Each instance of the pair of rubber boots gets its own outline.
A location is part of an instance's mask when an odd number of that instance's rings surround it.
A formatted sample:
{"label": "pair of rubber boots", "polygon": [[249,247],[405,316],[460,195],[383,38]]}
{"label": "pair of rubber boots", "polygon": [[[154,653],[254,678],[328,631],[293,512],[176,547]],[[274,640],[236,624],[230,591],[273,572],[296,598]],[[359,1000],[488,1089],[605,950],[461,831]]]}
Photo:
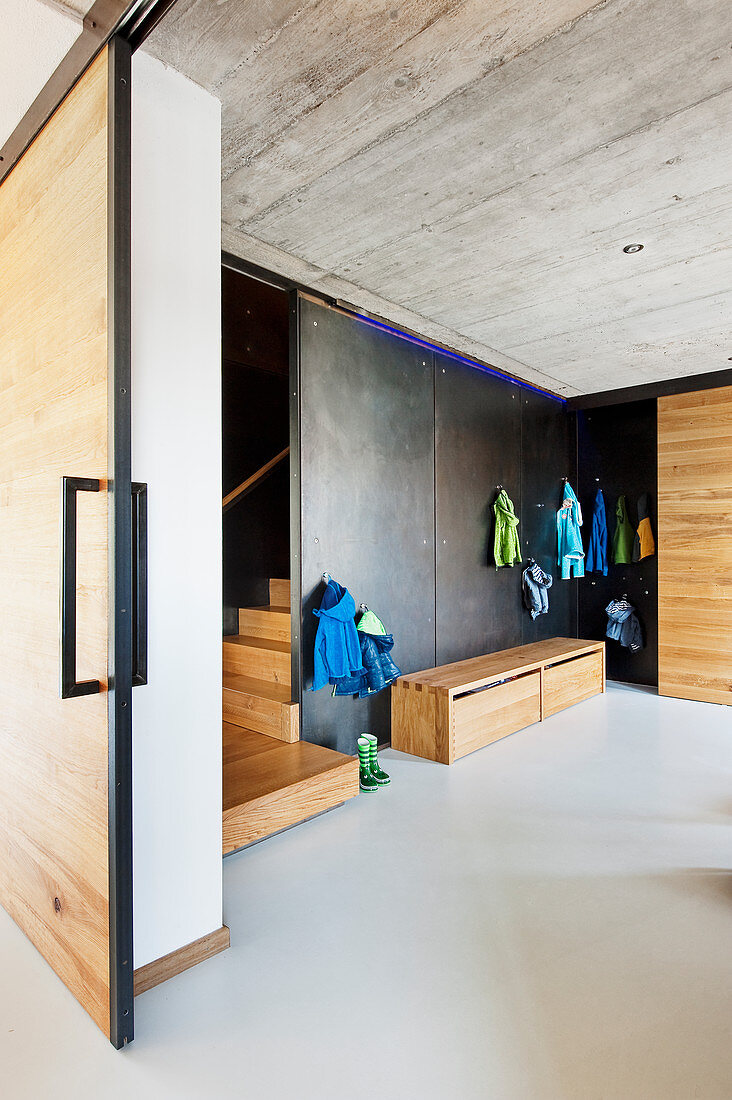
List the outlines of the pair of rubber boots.
{"label": "pair of rubber boots", "polygon": [[368,793],[376,791],[380,787],[390,784],[390,776],[379,767],[377,751],[378,744],[376,736],[369,734],[365,734],[358,738],[357,746],[359,759],[360,785],[360,790]]}

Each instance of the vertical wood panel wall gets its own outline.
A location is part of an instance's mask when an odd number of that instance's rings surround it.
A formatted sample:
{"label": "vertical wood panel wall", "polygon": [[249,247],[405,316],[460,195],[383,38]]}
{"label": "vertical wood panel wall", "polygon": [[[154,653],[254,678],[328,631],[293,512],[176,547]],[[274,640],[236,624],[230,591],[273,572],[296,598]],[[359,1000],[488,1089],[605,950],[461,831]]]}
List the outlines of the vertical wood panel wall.
{"label": "vertical wood panel wall", "polygon": [[663,695],[732,705],[732,386],[658,399],[659,692]]}
{"label": "vertical wood panel wall", "polygon": [[[107,475],[107,409],[108,57],[105,49],[0,187],[0,700],[0,901],[105,1033],[110,1034],[107,693],[61,700],[59,696],[59,637],[60,479],[64,475],[99,479],[104,488]],[[108,560],[107,493],[101,492],[78,499],[78,679],[107,679]]]}

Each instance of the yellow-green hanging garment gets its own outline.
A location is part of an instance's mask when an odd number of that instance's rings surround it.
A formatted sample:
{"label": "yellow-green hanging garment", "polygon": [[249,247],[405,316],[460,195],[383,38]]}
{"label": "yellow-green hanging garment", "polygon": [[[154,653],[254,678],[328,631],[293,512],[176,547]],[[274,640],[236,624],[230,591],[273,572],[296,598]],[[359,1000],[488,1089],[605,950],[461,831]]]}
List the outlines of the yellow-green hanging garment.
{"label": "yellow-green hanging garment", "polygon": [[615,514],[616,518],[616,524],[613,539],[613,563],[618,564],[631,564],[635,533],[628,518],[625,495],[621,495],[617,501]]}
{"label": "yellow-green hanging garment", "polygon": [[502,490],[494,504],[495,525],[494,554],[496,567],[507,565],[511,566],[517,561],[521,561],[520,549],[517,529],[519,521],[515,513],[513,504],[506,491]]}

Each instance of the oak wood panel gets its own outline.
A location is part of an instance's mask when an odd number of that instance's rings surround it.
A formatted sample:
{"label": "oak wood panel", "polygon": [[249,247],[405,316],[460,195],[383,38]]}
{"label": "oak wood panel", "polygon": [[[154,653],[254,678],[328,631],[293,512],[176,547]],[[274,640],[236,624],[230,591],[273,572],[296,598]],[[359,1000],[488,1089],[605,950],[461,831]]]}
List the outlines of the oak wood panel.
{"label": "oak wood panel", "polygon": [[107,720],[107,500],[105,491],[78,498],[78,677],[100,679],[104,690],[98,695],[61,700],[59,696],[59,539],[60,478],[65,475],[99,478],[104,491],[107,473],[107,284],[108,58],[104,50],[0,187],[0,529],[0,869],[0,901],[103,1031],[109,1035],[108,733]]}
{"label": "oak wood panel", "polygon": [[401,678],[392,686],[391,703],[391,745],[394,749],[447,764],[452,763],[454,753],[448,693],[433,690],[420,684],[411,683],[407,678]]}
{"label": "oak wood panel", "polygon": [[592,641],[563,638],[552,638],[476,657],[420,672],[412,673],[401,678],[401,682],[415,682],[451,691],[464,691],[536,668],[553,660],[579,655],[591,651],[599,650],[603,643]]}
{"label": "oak wood panel", "polygon": [[323,747],[303,742],[288,744],[225,723],[223,727],[224,747],[223,788],[223,854],[227,853],[329,809],[357,795],[359,788],[359,767],[356,759]]}
{"label": "oak wood panel", "polygon": [[227,949],[230,945],[230,932],[227,926],[222,927],[164,956],[136,969],[134,973],[134,992],[137,996],[171,978]]}
{"label": "oak wood panel", "polygon": [[543,714],[545,718],[603,691],[603,661],[602,654],[598,652],[570,660],[544,669],[543,676]]}
{"label": "oak wood panel", "polygon": [[291,643],[291,620],[290,607],[271,606],[256,608],[243,608],[239,610],[239,634]]}
{"label": "oak wood panel", "polygon": [[299,740],[299,704],[290,700],[290,685],[282,685],[226,673],[223,683],[223,721],[291,743]]}
{"label": "oak wood panel", "polygon": [[605,691],[605,643],[554,638],[403,676],[392,687],[392,747],[447,764],[462,756],[594,694]]}
{"label": "oak wood panel", "polygon": [[659,578],[659,694],[732,705],[732,386],[678,395],[658,399],[658,556]]}
{"label": "oak wood panel", "polygon": [[518,731],[541,720],[541,671],[529,673],[514,680],[454,700],[453,734],[454,740],[454,758],[458,759],[505,736]]}
{"label": "oak wood panel", "polygon": [[291,604],[291,592],[289,579],[279,579],[271,578],[269,581],[269,588],[270,604],[276,606],[285,606],[289,608]]}
{"label": "oak wood panel", "polygon": [[262,638],[255,638],[242,635],[225,637],[223,644],[223,670],[225,674],[233,673],[289,686],[291,678],[291,652],[289,643],[280,642]]}

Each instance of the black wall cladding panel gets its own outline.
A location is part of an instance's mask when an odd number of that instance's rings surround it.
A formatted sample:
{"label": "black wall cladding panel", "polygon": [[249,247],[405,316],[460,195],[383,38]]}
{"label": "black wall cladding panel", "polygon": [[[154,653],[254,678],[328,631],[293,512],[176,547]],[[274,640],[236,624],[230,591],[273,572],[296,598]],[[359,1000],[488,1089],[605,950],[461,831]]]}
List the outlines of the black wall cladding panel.
{"label": "black wall cladding panel", "polygon": [[[576,420],[563,403],[531,390],[523,389],[521,393],[522,423],[521,530],[522,557],[532,556],[544,570],[554,578],[549,594],[549,612],[533,621],[527,609],[522,611],[522,640],[523,644],[549,637],[577,637],[577,611],[578,585],[583,582],[573,579],[562,581],[557,559],[556,513],[562,502],[564,477],[568,477],[573,488],[578,491],[576,477]],[[585,545],[589,531],[585,523],[583,534]]]}
{"label": "black wall cladding panel", "polygon": [[521,644],[520,566],[495,568],[493,551],[494,526],[493,505],[497,494],[496,485],[503,484],[518,511],[521,500],[521,388],[446,355],[435,355],[435,454],[437,597],[436,664],[441,664]]}
{"label": "black wall cladding panel", "polygon": [[[223,515],[223,571],[224,633],[238,633],[238,608],[269,604],[268,583],[269,577],[289,577],[289,464],[285,459],[273,473]],[[229,492],[287,446],[289,441],[288,396],[289,378],[226,360],[223,365],[223,490]]]}
{"label": "black wall cladding panel", "polygon": [[[603,489],[608,522],[609,563],[615,520],[615,507],[618,494],[626,493],[628,514],[631,524],[637,527],[637,500],[642,493],[649,492],[653,534],[657,538],[657,409],[655,399],[597,408],[577,413],[578,429],[579,495],[584,514],[584,543],[588,544],[594,499],[598,485]],[[604,638],[607,620],[604,609],[611,600],[626,594],[636,609],[644,635],[645,649],[634,655],[614,641],[607,640],[607,678],[618,681],[658,686],[658,605],[657,560],[656,555],[628,565],[609,565],[608,577],[589,573],[579,584],[579,633],[584,638]]]}
{"label": "black wall cladding panel", "polygon": [[303,739],[354,754],[358,735],[371,731],[382,741],[388,740],[390,727],[390,694],[387,689],[372,698],[332,697],[330,688],[312,692],[314,644],[318,621],[311,612],[319,606],[323,590],[321,575],[325,570],[351,591],[357,606],[364,601],[395,637],[394,658],[404,673],[435,665],[434,472],[434,391],[433,354],[413,343],[303,299],[301,306],[300,363],[302,525],[301,529],[303,690],[301,710]]}

